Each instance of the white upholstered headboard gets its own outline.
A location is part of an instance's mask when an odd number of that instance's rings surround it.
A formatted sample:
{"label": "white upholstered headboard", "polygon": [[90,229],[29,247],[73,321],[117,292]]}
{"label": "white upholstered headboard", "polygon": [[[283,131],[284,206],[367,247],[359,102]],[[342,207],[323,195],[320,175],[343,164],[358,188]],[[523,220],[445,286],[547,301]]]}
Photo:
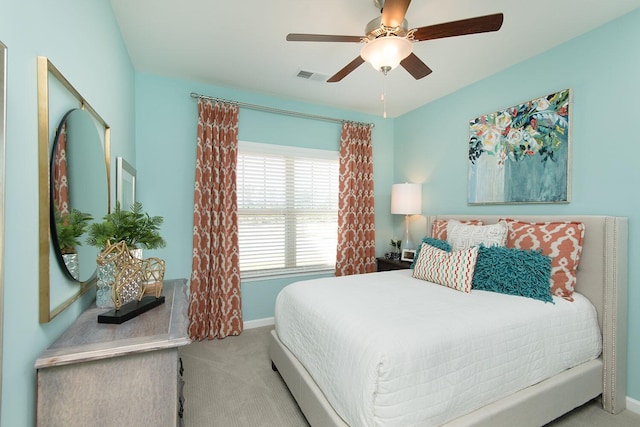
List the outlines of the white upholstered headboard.
{"label": "white upholstered headboard", "polygon": [[576,291],[589,298],[597,310],[599,323],[603,338],[603,403],[605,410],[612,413],[618,413],[626,407],[627,317],[628,255],[627,251],[628,227],[627,218],[619,217],[571,215],[532,216],[522,215],[439,215],[427,217],[427,230],[426,235],[430,235],[433,221],[437,219],[447,219],[451,218],[460,220],[479,219],[485,224],[494,224],[501,218],[510,218],[532,222],[555,221],[579,221],[585,224],[585,235],[581,258],[577,273]]}

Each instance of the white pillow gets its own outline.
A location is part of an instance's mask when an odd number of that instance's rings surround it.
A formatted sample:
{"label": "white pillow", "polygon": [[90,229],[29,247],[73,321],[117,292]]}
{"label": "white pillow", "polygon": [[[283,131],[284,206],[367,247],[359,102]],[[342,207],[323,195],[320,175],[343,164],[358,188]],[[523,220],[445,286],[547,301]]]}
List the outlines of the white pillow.
{"label": "white pillow", "polygon": [[451,246],[451,250],[454,251],[465,249],[482,244],[486,246],[505,246],[507,232],[507,228],[503,221],[490,225],[472,225],[464,224],[456,220],[449,219],[447,226],[447,240]]}

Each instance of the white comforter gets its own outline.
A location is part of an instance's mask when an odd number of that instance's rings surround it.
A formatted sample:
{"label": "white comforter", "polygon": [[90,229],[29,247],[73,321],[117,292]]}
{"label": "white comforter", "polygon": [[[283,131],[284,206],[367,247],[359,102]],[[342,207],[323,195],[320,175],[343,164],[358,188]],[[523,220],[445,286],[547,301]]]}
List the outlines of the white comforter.
{"label": "white comforter", "polygon": [[601,340],[595,309],[585,297],[576,293],[574,303],[554,297],[555,304],[478,290],[466,294],[438,285],[412,278],[410,269],[336,278],[319,279],[295,283],[282,290],[277,299],[275,311],[276,329],[281,340],[297,357],[317,383],[337,413],[351,426],[432,426],[439,425],[569,368],[597,357],[601,351]]}

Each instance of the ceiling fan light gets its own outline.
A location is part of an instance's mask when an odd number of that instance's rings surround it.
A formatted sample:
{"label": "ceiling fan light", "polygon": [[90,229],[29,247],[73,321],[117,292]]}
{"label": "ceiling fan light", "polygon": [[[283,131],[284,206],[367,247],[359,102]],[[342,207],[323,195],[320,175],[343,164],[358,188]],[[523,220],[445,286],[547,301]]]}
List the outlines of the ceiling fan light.
{"label": "ceiling fan light", "polygon": [[385,72],[394,69],[399,65],[401,61],[412,53],[412,44],[406,37],[386,36],[367,41],[362,48],[360,54],[363,59],[372,65],[375,70]]}

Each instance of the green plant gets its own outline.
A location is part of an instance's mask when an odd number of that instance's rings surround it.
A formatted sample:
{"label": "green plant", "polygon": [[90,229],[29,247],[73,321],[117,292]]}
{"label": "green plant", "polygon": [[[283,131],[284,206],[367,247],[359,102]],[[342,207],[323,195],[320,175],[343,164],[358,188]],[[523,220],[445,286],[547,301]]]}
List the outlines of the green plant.
{"label": "green plant", "polygon": [[394,238],[390,240],[390,244],[394,249],[395,251],[399,252],[400,250],[402,241]]}
{"label": "green plant", "polygon": [[69,254],[76,253],[75,246],[82,244],[79,239],[85,232],[89,222],[93,219],[90,214],[81,212],[77,209],[73,209],[68,213],[64,214],[60,214],[59,210],[56,206],[54,213],[56,232],[59,247],[62,254]]}
{"label": "green plant", "polygon": [[142,247],[148,249],[153,249],[165,247],[166,243],[159,233],[160,226],[163,222],[163,217],[159,216],[152,216],[142,211],[143,207],[141,202],[135,202],[132,206],[130,211],[122,210],[119,203],[117,203],[113,212],[105,215],[101,223],[92,223],[89,229],[87,241],[88,244],[102,249],[106,246],[107,242],[116,243],[120,241],[124,241],[130,249]]}

